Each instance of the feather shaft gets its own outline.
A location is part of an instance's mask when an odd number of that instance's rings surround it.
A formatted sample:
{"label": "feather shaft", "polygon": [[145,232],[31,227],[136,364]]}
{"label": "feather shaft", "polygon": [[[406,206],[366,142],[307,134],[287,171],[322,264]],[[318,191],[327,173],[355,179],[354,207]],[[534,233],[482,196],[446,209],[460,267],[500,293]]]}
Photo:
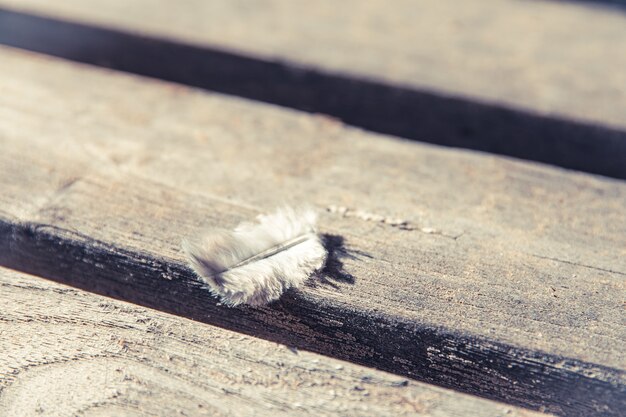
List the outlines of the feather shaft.
{"label": "feather shaft", "polygon": [[227,272],[229,270],[244,266],[248,264],[259,260],[268,258],[302,243],[303,243],[309,239],[314,238],[316,235],[312,233],[307,233],[309,234],[302,235],[280,244],[274,246],[262,252],[243,260],[230,268],[224,270],[219,273]]}

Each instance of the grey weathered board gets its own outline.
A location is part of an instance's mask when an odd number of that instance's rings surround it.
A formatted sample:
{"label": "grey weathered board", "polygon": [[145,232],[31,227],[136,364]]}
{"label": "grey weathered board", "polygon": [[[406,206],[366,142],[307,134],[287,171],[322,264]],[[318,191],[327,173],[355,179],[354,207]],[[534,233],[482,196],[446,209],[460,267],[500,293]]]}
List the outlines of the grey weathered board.
{"label": "grey weathered board", "polygon": [[273,416],[417,416],[535,416],[544,415],[412,381],[393,375],[266,341],[96,295],[35,277],[0,268],[0,388],[0,415],[9,417],[44,416]]}
{"label": "grey weathered board", "polygon": [[18,10],[177,40],[196,45],[206,45],[268,59],[289,61],[295,64],[422,88],[525,108],[530,111],[563,116],[626,128],[626,73],[614,69],[626,67],[626,16],[612,9],[541,0],[531,3],[507,0],[483,0],[479,4],[449,0],[397,0],[392,4],[384,0],[370,0],[365,4],[359,0],[319,0],[304,7],[301,2],[289,0],[250,0],[239,2],[224,0],[181,0],[174,7],[168,0],[107,0],[87,2],[79,0],[1,0],[0,5]]}
{"label": "grey weathered board", "polygon": [[[1,263],[79,287],[234,330],[482,396],[564,415],[620,415],[626,402],[624,300],[626,269],[626,183],[487,155],[423,145],[348,128],[333,120],[113,72],[75,65],[9,49],[2,49],[0,72],[0,259]],[[179,241],[207,227],[230,227],[285,202],[311,205],[321,211],[320,227],[334,256],[322,276],[310,287],[286,295],[280,302],[266,308],[225,308],[198,286],[181,253]],[[379,218],[406,222],[396,226]]]}
{"label": "grey weathered board", "polygon": [[204,1],[106,0],[85,2],[81,0],[0,0],[0,42],[87,62],[320,113],[331,114],[357,126],[420,140],[505,154],[626,179],[626,70],[626,16],[623,10],[576,2],[493,0],[462,2],[451,0],[370,0],[319,0],[305,5],[293,0]]}

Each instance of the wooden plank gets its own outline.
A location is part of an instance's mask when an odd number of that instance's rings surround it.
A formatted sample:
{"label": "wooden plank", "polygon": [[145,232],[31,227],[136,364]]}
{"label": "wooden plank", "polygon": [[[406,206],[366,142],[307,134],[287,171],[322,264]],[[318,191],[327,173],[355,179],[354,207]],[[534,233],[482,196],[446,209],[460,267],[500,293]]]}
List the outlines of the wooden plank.
{"label": "wooden plank", "polygon": [[269,342],[92,294],[35,277],[0,268],[0,299],[3,306],[0,316],[0,413],[7,416],[94,416],[98,415],[133,416],[228,416],[255,415],[262,416],[345,415],[376,416],[387,415],[410,416],[418,415],[451,416],[479,415],[484,416],[527,416],[544,415],[418,383],[393,375]]}
{"label": "wooden plank", "polygon": [[166,0],[108,1],[87,4],[79,0],[1,0],[1,5],[67,19],[175,39],[194,44],[218,46],[223,49],[346,73],[459,95],[508,104],[547,114],[557,114],[626,128],[624,113],[626,105],[626,73],[614,69],[626,67],[626,16],[612,9],[537,0],[531,5],[515,1],[489,0],[476,3],[434,0],[400,0],[391,7],[385,0],[368,1],[367,6],[358,0],[336,2],[323,0],[307,6],[307,13],[302,13],[302,4],[288,0],[255,0],[247,2],[186,0],[173,5]]}
{"label": "wooden plank", "polygon": [[422,141],[498,153],[626,179],[626,72],[618,70],[626,67],[626,15],[607,8],[569,2],[538,1],[528,2],[493,0],[469,2],[430,0],[399,0],[391,8],[387,1],[319,1],[307,5],[305,14],[300,4],[291,0],[254,0],[245,2],[186,0],[174,3],[154,0],[85,2],[78,0],[0,0],[0,42],[81,61],[337,117],[355,126]]}
{"label": "wooden plank", "polygon": [[[235,330],[502,401],[566,415],[618,415],[625,401],[624,318],[626,185],[621,182],[483,155],[428,146],[354,130],[331,120],[162,83],[74,66],[4,49],[0,71],[0,138],[2,142],[0,212],[3,234],[0,262],[94,291]],[[335,255],[322,283],[291,294],[272,307],[226,309],[198,288],[179,248],[181,239],[203,227],[228,227],[283,202],[307,203],[324,210],[321,226]],[[407,222],[396,226],[378,220],[373,215]]]}

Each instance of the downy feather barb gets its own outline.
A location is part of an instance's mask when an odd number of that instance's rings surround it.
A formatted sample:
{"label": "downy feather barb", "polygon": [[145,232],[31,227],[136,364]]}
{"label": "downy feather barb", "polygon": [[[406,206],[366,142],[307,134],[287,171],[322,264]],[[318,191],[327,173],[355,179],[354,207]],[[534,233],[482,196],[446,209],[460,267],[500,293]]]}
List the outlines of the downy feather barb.
{"label": "downy feather barb", "polygon": [[315,272],[325,265],[327,253],[315,228],[316,218],[315,212],[307,209],[297,210],[285,207],[271,214],[257,216],[257,223],[244,222],[231,231],[214,231],[200,237],[197,241],[184,243],[183,248],[188,257],[190,265],[203,282],[207,284],[212,293],[220,297],[222,302],[231,306],[243,304],[262,305],[278,299],[287,289],[299,287]]}

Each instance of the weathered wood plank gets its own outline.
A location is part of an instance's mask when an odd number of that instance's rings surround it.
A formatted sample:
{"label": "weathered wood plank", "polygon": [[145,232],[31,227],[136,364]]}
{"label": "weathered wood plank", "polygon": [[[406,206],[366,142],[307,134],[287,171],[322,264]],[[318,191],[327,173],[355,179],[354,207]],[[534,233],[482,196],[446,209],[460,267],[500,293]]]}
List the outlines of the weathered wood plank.
{"label": "weathered wood plank", "polygon": [[[95,291],[254,335],[504,401],[566,415],[617,415],[624,404],[624,317],[626,184],[468,152],[440,149],[349,129],[334,121],[165,84],[83,68],[4,49],[0,71],[0,138],[4,152],[0,157],[0,213],[4,238],[0,262]],[[353,256],[336,259],[326,273],[327,282],[293,293],[269,308],[226,309],[196,287],[180,251],[179,240],[203,227],[231,226],[283,201],[307,203],[326,210],[321,220],[322,231],[331,236],[336,255],[345,250]],[[408,222],[400,227],[378,221],[369,213]],[[351,207],[347,213],[335,206]]]}
{"label": "weathered wood plank", "polygon": [[[0,10],[0,42],[77,60],[310,111],[333,115],[351,124],[384,133],[440,144],[498,153],[626,179],[626,72],[618,70],[626,67],[626,15],[607,8],[569,2],[538,1],[528,2],[494,0],[467,2],[432,0],[370,1],[364,6],[360,0],[320,1],[307,5],[305,14],[300,3],[289,0],[213,1],[186,0],[174,3],[154,0],[85,2],[78,0],[0,0],[7,9]],[[40,14],[60,19],[47,19]]]}
{"label": "weathered wood plank", "polygon": [[331,1],[325,0],[308,5],[304,14],[300,3],[289,0],[254,0],[245,2],[188,0],[180,1],[174,5],[166,0],[102,1],[87,3],[80,0],[0,0],[1,5],[67,19],[175,39],[198,45],[207,45],[269,58],[407,85],[491,101],[502,102],[547,114],[557,114],[626,128],[626,73],[615,68],[626,68],[626,16],[612,9],[546,1],[536,1],[531,4],[516,1],[486,0],[479,3],[433,0],[400,0],[391,5],[385,0],[368,1],[367,6],[358,0]]}
{"label": "weathered wood plank", "polygon": [[329,415],[465,416],[469,414],[484,416],[533,416],[539,414],[411,381],[389,374],[269,342],[92,294],[35,277],[0,268],[0,373],[0,416],[94,416],[99,415],[132,416],[240,416],[244,415],[271,416]]}

